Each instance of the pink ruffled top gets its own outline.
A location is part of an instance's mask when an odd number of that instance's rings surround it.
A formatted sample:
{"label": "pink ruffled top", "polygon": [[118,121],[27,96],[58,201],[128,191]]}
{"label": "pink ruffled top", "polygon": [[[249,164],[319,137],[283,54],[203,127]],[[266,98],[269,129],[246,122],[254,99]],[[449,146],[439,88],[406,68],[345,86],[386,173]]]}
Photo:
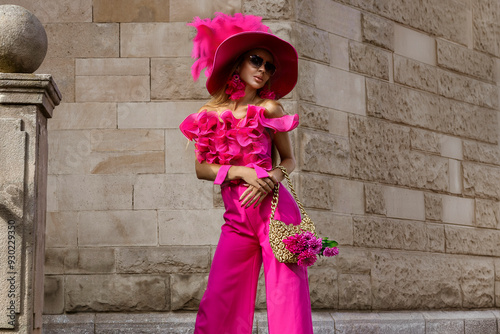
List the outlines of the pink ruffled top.
{"label": "pink ruffled top", "polygon": [[189,115],[180,125],[180,130],[190,140],[195,141],[195,150],[197,159],[200,163],[204,161],[211,163],[223,165],[258,166],[266,170],[272,169],[271,153],[272,145],[271,137],[266,128],[270,129],[276,132],[284,132],[294,130],[298,125],[298,115],[287,115],[277,118],[266,118],[264,114],[265,108],[248,104],[247,115],[241,119],[235,118],[231,111],[227,110],[219,114],[217,112],[204,110],[198,113]]}

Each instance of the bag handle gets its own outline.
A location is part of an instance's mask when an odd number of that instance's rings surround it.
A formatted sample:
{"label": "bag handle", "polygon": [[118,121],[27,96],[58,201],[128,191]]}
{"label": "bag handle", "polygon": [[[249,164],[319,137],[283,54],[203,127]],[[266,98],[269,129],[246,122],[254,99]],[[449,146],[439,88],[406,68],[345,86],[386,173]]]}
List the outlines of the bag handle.
{"label": "bag handle", "polygon": [[[302,214],[304,218],[309,218],[309,217],[298,197],[292,183],[290,179],[290,177],[285,167],[279,165],[274,168],[279,168],[283,173],[286,179],[289,186],[291,192],[294,198],[297,203]],[[274,219],[276,210],[279,198],[279,189],[280,183],[277,183],[274,188],[274,192],[273,197],[271,204],[271,219],[275,220]]]}

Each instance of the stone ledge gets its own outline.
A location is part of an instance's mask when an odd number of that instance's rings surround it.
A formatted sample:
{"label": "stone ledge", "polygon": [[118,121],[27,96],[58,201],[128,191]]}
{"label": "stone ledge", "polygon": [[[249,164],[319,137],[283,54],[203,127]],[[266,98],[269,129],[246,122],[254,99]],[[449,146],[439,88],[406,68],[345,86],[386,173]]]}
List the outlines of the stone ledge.
{"label": "stone ledge", "polygon": [[[399,333],[432,334],[436,333],[459,334],[500,334],[500,310],[491,310],[469,311],[425,311],[375,312],[351,312],[317,311],[313,312],[313,325],[315,334],[329,333],[344,334],[377,333],[381,332],[386,334]],[[109,333],[163,333],[176,334],[193,333],[196,312],[185,312],[179,313],[167,312],[165,313],[146,313],[138,314],[116,313],[86,313],[59,315],[44,315],[43,330],[45,334],[78,333],[94,334]],[[267,321],[265,312],[256,312],[254,324],[252,333],[267,333]]]}

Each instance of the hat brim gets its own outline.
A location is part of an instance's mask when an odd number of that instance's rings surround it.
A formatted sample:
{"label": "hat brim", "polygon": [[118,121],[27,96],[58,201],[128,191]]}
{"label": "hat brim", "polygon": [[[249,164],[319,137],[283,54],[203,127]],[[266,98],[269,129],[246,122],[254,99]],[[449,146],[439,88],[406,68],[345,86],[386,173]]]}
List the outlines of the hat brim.
{"label": "hat brim", "polygon": [[298,57],[297,52],[291,44],[267,32],[243,32],[231,36],[222,42],[217,49],[214,58],[212,73],[208,79],[206,85],[208,92],[212,95],[218,91],[225,83],[232,67],[241,55],[250,50],[259,48],[267,50],[272,54],[275,66],[277,67],[276,73],[270,78],[270,90],[276,93],[278,97],[282,97],[286,95],[293,89],[296,84],[298,75]]}

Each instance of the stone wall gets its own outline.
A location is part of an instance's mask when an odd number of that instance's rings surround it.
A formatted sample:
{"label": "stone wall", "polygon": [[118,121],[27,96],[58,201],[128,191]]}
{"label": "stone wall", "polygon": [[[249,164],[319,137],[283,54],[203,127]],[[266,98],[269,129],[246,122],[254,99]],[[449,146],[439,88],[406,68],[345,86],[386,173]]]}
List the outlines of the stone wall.
{"label": "stone wall", "polygon": [[[275,33],[291,42],[298,48],[300,79],[295,91],[282,101],[289,113],[300,113],[301,126],[292,133],[299,167],[294,176],[300,195],[322,234],[339,240],[342,253],[336,259],[321,260],[309,271],[312,302],[314,309],[373,310],[490,308],[500,306],[500,149],[499,144],[500,4],[497,0],[444,1],[360,0],[121,0],[0,0],[25,6],[45,23],[49,41],[48,57],[38,72],[53,74],[65,98],[49,123],[49,159],[45,313],[79,312],[195,310],[203,293],[223,213],[219,190],[210,183],[195,179],[193,149],[176,128],[185,116],[197,110],[207,98],[203,79],[193,84],[190,75],[190,49],[194,31],[185,24],[194,16],[208,17],[215,11],[261,14]],[[261,280],[257,307],[265,307]]]}

